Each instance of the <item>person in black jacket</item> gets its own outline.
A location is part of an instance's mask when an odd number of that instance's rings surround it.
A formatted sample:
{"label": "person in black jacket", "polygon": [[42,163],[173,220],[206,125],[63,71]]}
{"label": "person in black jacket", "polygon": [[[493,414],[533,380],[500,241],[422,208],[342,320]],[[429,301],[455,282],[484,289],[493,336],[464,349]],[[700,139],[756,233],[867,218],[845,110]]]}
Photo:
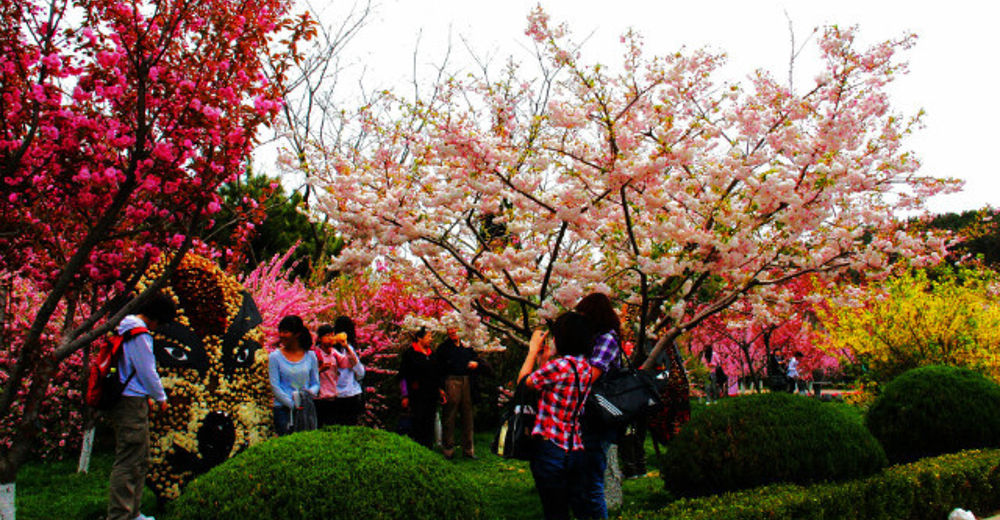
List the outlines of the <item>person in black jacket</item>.
{"label": "person in black jacket", "polygon": [[414,334],[412,346],[401,354],[399,373],[403,409],[412,414],[412,426],[409,432],[410,437],[429,449],[433,449],[434,441],[434,425],[438,402],[447,403],[442,384],[440,366],[431,349],[432,337],[430,331],[422,328]]}
{"label": "person in black jacket", "polygon": [[440,345],[436,353],[439,360],[444,378],[444,389],[448,399],[445,405],[442,432],[442,452],[446,458],[451,459],[454,454],[454,437],[455,423],[460,413],[462,417],[462,448],[464,456],[476,460],[473,443],[474,424],[473,393],[473,378],[480,369],[481,365],[477,352],[470,346],[462,342],[456,328],[447,328],[447,339]]}

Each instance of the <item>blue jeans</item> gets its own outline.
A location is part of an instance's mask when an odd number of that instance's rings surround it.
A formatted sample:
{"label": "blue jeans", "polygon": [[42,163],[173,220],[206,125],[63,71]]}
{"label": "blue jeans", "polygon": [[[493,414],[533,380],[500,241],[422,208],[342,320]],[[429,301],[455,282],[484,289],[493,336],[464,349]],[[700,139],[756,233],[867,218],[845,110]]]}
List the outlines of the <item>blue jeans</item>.
{"label": "blue jeans", "polygon": [[604,519],[609,517],[605,498],[604,479],[607,466],[607,450],[616,441],[617,431],[612,429],[602,431],[591,427],[584,426],[582,436],[585,449],[582,463],[581,476],[583,483],[583,503],[579,511],[574,508],[574,512],[580,519]]}
{"label": "blue jeans", "polygon": [[274,425],[278,436],[283,436],[292,433],[292,430],[290,426],[291,416],[291,410],[284,406],[274,406]]}
{"label": "blue jeans", "polygon": [[580,470],[583,463],[584,451],[566,451],[548,439],[537,439],[530,465],[532,473],[543,507],[544,520],[569,520],[570,507],[578,518],[588,518],[582,515],[583,498],[583,481]]}

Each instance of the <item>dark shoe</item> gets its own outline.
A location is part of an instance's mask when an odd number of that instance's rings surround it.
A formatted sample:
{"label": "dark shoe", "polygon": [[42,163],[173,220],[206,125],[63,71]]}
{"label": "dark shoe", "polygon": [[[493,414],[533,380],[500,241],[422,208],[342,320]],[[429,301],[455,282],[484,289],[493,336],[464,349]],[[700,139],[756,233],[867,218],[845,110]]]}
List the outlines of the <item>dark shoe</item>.
{"label": "dark shoe", "polygon": [[442,453],[445,459],[450,460],[452,460],[454,456],[454,452],[447,452],[443,451]]}

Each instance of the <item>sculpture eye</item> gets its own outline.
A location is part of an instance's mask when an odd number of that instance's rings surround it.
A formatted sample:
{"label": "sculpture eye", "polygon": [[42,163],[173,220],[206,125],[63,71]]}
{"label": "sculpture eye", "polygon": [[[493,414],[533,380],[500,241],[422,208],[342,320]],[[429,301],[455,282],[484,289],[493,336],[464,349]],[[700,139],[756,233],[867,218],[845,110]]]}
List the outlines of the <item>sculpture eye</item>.
{"label": "sculpture eye", "polygon": [[259,343],[251,339],[243,338],[238,347],[234,350],[232,360],[232,368],[244,368],[250,366],[254,361],[254,354],[260,347]]}
{"label": "sculpture eye", "polygon": [[154,352],[156,359],[163,367],[186,368],[194,368],[202,371],[208,368],[208,361],[201,338],[190,328],[174,321],[160,327],[154,334]]}
{"label": "sculpture eye", "polygon": [[169,344],[164,346],[164,351],[173,358],[173,360],[180,362],[185,362],[189,360],[188,354],[188,350],[182,346],[178,345],[171,345]]}

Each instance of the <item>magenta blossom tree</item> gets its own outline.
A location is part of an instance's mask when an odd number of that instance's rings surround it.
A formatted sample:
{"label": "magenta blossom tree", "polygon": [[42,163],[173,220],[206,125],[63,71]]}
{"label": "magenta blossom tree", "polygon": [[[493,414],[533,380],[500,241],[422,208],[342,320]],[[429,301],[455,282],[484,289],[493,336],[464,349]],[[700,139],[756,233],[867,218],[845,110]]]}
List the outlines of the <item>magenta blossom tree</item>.
{"label": "magenta blossom tree", "polygon": [[726,309],[709,317],[685,336],[691,352],[706,364],[715,364],[721,366],[735,386],[736,378],[747,378],[756,384],[766,376],[768,355],[781,355],[787,360],[797,352],[804,354],[798,369],[805,379],[811,379],[813,370],[832,372],[839,368],[838,360],[819,348],[822,343],[821,335],[814,327],[818,322],[815,307],[827,305],[823,284],[838,283],[813,276],[802,276],[784,285],[780,298],[770,301],[760,300],[753,295],[738,301]]}
{"label": "magenta blossom tree", "polygon": [[273,119],[280,107],[280,73],[266,78],[264,63],[281,63],[291,57],[290,46],[276,42],[282,33],[289,45],[309,32],[309,20],[288,18],[288,2],[281,0],[175,0],[124,2],[113,0],[22,0],[0,4],[0,256],[2,280],[25,279],[43,295],[26,317],[27,326],[12,331],[8,326],[16,302],[10,284],[0,285],[5,331],[2,348],[8,360],[0,400],[0,414],[17,426],[0,446],[0,484],[4,484],[2,519],[13,515],[13,484],[19,467],[28,458],[52,380],[68,360],[136,306],[132,291],[139,277],[157,256],[185,250],[219,207],[215,192],[221,183],[242,171],[259,126]]}

